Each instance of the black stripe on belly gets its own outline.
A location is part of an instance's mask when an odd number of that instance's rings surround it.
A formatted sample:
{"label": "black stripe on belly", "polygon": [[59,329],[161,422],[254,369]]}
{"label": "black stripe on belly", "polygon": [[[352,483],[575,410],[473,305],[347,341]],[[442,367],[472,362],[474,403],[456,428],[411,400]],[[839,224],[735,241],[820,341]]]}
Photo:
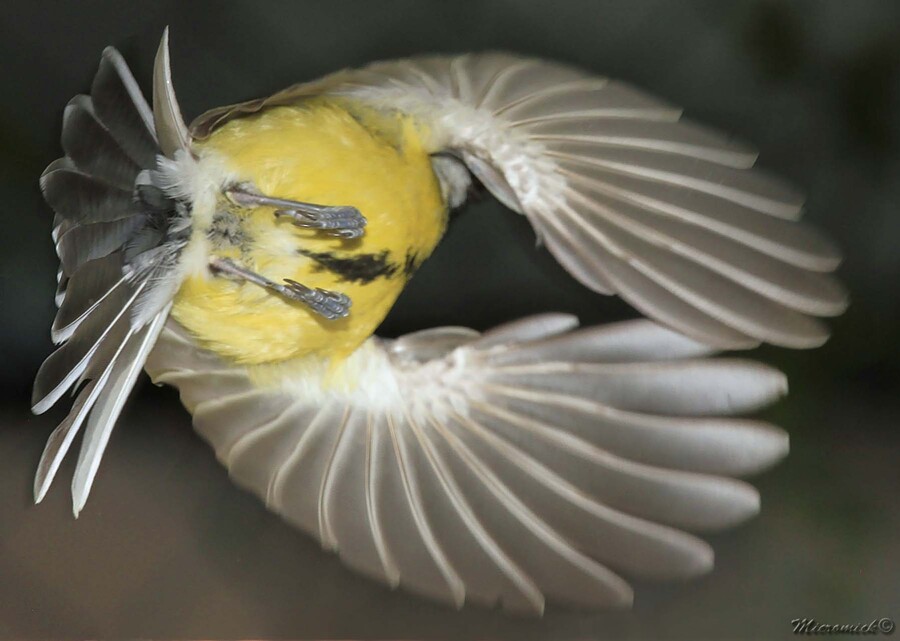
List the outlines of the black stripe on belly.
{"label": "black stripe on belly", "polygon": [[338,256],[329,252],[316,252],[299,250],[300,254],[312,259],[317,262],[316,271],[328,271],[337,275],[340,281],[350,282],[369,283],[378,278],[389,278],[398,272],[398,266],[389,260],[390,255],[387,249],[377,254],[365,253],[346,256]]}
{"label": "black stripe on belly", "polygon": [[410,250],[406,253],[405,262],[403,270],[406,277],[411,278],[418,268],[421,262],[419,259],[418,254]]}

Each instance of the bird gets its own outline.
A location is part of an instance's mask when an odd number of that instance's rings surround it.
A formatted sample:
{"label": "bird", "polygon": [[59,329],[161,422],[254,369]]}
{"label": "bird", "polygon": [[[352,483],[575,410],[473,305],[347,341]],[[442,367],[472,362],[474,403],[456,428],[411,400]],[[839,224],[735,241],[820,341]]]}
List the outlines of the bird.
{"label": "bird", "polygon": [[[502,52],[421,56],[345,70],[258,99],[209,110],[187,125],[173,89],[167,28],[156,53],[149,104],[117,49],[105,49],[88,95],[75,96],[64,110],[61,141],[65,156],[49,165],[39,181],[54,216],[52,237],[60,262],[52,338],[58,345],[36,373],[31,409],[41,414],[72,390],[72,408],[47,441],[34,481],[35,502],[41,502],[78,433],[83,433],[72,485],[74,515],[84,507],[112,431],[142,370],[157,384],[175,386],[198,431],[237,483],[354,569],[383,584],[457,607],[469,602],[518,614],[542,615],[547,601],[577,608],[624,608],[635,600],[630,580],[685,580],[712,570],[713,549],[700,535],[739,524],[759,512],[760,494],[743,478],[776,464],[790,449],[786,431],[749,415],[787,393],[785,375],[768,365],[718,352],[749,349],[762,343],[791,348],[817,348],[830,334],[821,318],[839,315],[848,304],[847,292],[834,275],[841,253],[826,237],[801,221],[803,195],[757,166],[753,147],[683,118],[681,109],[622,82],[560,63]],[[569,314],[550,312],[517,319],[483,332],[455,326],[426,329],[391,339],[374,335],[395,301],[443,236],[450,215],[480,185],[530,223],[539,242],[576,280],[597,294],[620,296],[645,318],[586,327]]]}

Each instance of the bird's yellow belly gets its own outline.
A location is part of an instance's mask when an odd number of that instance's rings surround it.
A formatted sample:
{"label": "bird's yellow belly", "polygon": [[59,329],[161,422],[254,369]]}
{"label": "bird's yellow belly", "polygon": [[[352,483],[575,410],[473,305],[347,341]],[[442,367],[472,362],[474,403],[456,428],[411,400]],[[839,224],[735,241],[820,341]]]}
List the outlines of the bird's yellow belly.
{"label": "bird's yellow belly", "polygon": [[355,350],[381,323],[417,266],[429,255],[444,232],[447,212],[417,125],[406,117],[378,113],[361,107],[317,99],[298,107],[280,107],[226,124],[199,148],[201,162],[222,162],[239,181],[250,181],[264,195],[325,205],[353,205],[368,219],[365,234],[358,240],[344,240],[293,225],[289,219],[275,218],[272,207],[240,208],[221,197],[212,213],[195,212],[195,221],[207,220],[194,228],[190,249],[205,256],[228,257],[279,284],[288,278],[313,288],[319,287],[348,295],[353,303],[348,318],[327,321],[300,302],[288,300],[253,283],[235,281],[199,268],[187,276],[175,300],[172,316],[196,336],[202,346],[243,365],[273,363],[310,356],[340,358]]}

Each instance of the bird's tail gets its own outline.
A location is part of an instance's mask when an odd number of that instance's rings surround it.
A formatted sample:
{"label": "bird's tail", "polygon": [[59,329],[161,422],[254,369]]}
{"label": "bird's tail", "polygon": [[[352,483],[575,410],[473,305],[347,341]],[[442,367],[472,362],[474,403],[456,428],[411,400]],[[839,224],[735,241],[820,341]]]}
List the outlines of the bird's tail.
{"label": "bird's tail", "polygon": [[[105,49],[89,95],[77,95],[64,110],[61,143],[66,155],[49,166],[40,179],[44,197],[55,213],[52,235],[60,262],[57,302],[59,308],[50,335],[61,346],[40,367],[33,389],[32,408],[35,413],[45,412],[69,390],[78,390],[71,411],[49,438],[35,477],[34,494],[38,503],[44,497],[62,460],[83,423],[87,425],[72,488],[75,514],[84,505],[112,428],[167,317],[175,284],[171,275],[190,230],[188,205],[166,195],[157,175],[159,159],[165,157],[158,134],[160,120],[150,108],[120,54],[113,48]],[[158,64],[156,76],[167,74],[167,64]]]}

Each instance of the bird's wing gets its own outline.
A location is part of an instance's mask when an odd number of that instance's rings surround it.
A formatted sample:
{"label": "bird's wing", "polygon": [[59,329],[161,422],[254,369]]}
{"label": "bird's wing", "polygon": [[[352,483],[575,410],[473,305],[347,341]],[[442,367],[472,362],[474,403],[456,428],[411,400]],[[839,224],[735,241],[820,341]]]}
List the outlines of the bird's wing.
{"label": "bird's wing", "polygon": [[463,328],[437,328],[391,340],[371,339],[337,369],[321,363],[273,375],[228,364],[199,349],[186,332],[170,320],[145,366],[155,382],[175,385],[195,424],[237,483],[257,494],[270,509],[315,537],[355,569],[388,584],[460,606],[466,600],[540,614],[545,598],[584,607],[628,606],[633,592],[619,573],[640,578],[681,580],[710,570],[714,556],[709,544],[682,530],[711,531],[734,525],[757,513],[760,500],[754,487],[731,477],[755,473],[782,457],[789,447],[786,433],[763,422],[726,416],[748,412],[772,401],[786,391],[785,378],[777,371],[748,361],[704,358],[709,348],[646,320],[582,329],[570,315],[550,314],[521,320],[482,334]]}
{"label": "bird's wing", "polygon": [[841,261],[837,249],[815,231],[798,223],[804,198],[781,181],[755,168],[756,152],[730,138],[682,119],[681,110],[618,81],[602,78],[562,65],[502,53],[453,57],[426,57],[379,63],[288,89],[269,98],[209,112],[193,123],[194,132],[201,136],[228,119],[319,93],[344,95],[416,115],[431,130],[433,151],[453,154],[506,205],[527,217],[551,253],[585,286],[602,293],[617,293],[646,315],[695,338],[722,348],[744,348],[763,342],[792,347],[813,347],[825,341],[829,331],[816,317],[838,315],[848,303],[844,289],[829,274]]}
{"label": "bird's wing", "polygon": [[[72,410],[49,438],[36,474],[34,489],[36,502],[43,498],[81,426],[87,425],[72,486],[75,515],[83,508],[113,426],[168,315],[178,281],[174,276],[179,254],[190,232],[189,211],[161,186],[161,165],[176,157],[176,148],[166,142],[177,128],[186,133],[186,126],[173,120],[178,114],[170,88],[154,94],[154,110],[147,104],[120,54],[114,48],[105,49],[89,95],[77,95],[64,110],[62,144],[66,156],[52,163],[40,178],[43,195],[56,214],[52,235],[61,264],[57,300],[59,308],[51,332],[54,342],[62,345],[44,361],[35,379],[32,403],[35,414],[45,412],[69,390],[76,392]],[[154,75],[168,79],[167,50],[164,38]]]}

